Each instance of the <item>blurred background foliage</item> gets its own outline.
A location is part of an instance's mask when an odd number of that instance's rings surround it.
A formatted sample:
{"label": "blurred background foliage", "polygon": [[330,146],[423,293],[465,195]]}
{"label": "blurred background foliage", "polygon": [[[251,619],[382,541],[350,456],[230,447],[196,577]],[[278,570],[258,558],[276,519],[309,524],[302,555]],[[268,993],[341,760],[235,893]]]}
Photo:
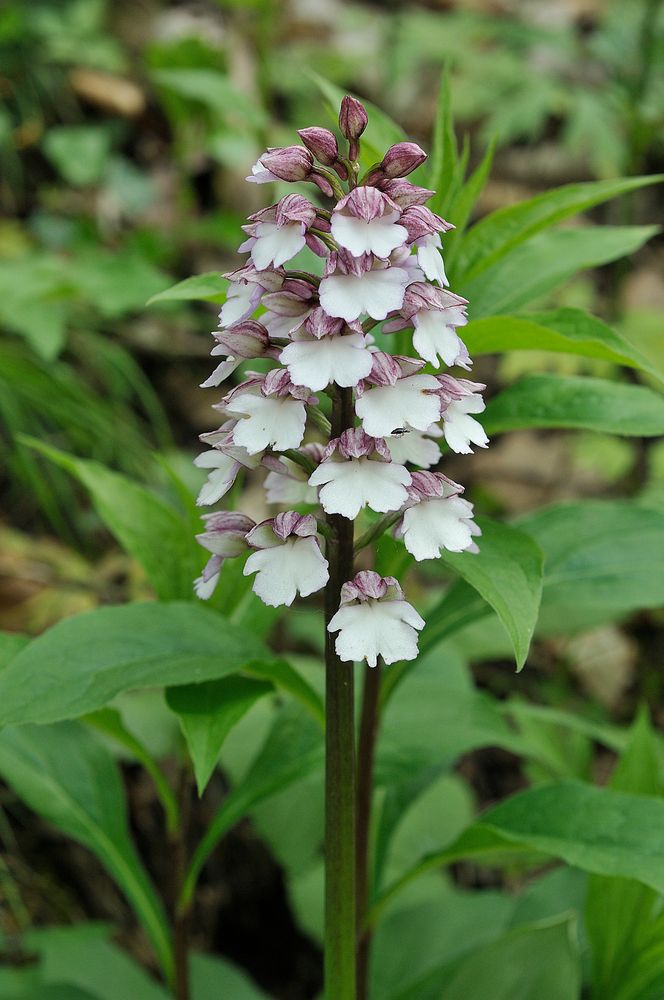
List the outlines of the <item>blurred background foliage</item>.
{"label": "blurred background foliage", "polygon": [[[0,627],[32,633],[87,607],[151,596],[146,576],[113,542],[69,470],[22,443],[22,434],[142,480],[192,515],[181,482],[193,494],[200,479],[191,465],[198,433],[216,425],[210,397],[196,387],[209,370],[209,336],[222,295],[217,274],[233,267],[243,216],[262,206],[264,192],[242,181],[261,149],[292,141],[293,129],[311,123],[328,124],[316,75],[372,101],[430,149],[441,70],[448,68],[458,133],[474,168],[495,143],[494,169],[477,206],[477,217],[566,182],[664,172],[664,19],[660,0],[374,0],[201,0],[189,3],[147,0],[6,0],[0,9],[0,421],[3,503],[0,527]],[[487,455],[463,463],[470,494],[485,511],[520,516],[554,500],[637,495],[649,506],[664,509],[664,448],[661,443],[587,433],[520,431],[498,440]],[[544,638],[536,644],[519,692],[556,708],[589,700],[596,721],[625,722],[644,698],[658,723],[664,721],[661,663],[664,646],[661,612],[644,612],[625,625],[611,623],[573,637]],[[269,840],[272,852],[236,833],[218,872],[227,897],[209,886],[201,905],[212,929],[200,945],[213,951],[217,933],[235,959],[253,966],[249,946],[266,898],[282,923],[270,985],[279,995],[303,997],[318,974],[316,949],[295,927],[273,859],[295,867],[288,800],[279,813],[256,810],[252,823]],[[612,323],[624,338],[664,372],[661,319],[664,302],[664,249],[656,239],[628,260],[583,273],[535,304],[539,309],[577,305]],[[53,885],[62,844],[34,875],[18,851],[2,881],[21,888],[11,919],[41,923],[57,922],[63,913],[124,921],[123,905],[110,884],[102,883],[101,902]],[[518,787],[514,763],[503,749],[470,756],[443,791],[466,822],[469,784],[482,804]],[[541,351],[480,358],[474,372],[494,390],[526,371],[615,375],[613,363]],[[505,643],[489,630],[469,629],[453,655],[476,661],[475,681],[502,699],[514,686]],[[662,220],[662,188],[653,187],[591,210],[593,222],[645,225]],[[521,721],[560,755],[578,748],[578,760],[565,765],[572,774],[601,773],[607,755],[535,718]],[[176,742],[173,724],[147,695],[134,711],[157,756],[169,753]],[[148,854],[159,835],[144,781],[131,771],[127,782],[136,825]],[[303,670],[318,647],[315,613],[302,609],[278,640],[299,650]],[[318,886],[305,875],[290,888],[305,927]],[[147,301],[181,280],[200,275],[200,303],[183,291],[146,308]],[[245,763],[240,736],[229,741],[224,764],[229,773],[242,773]],[[65,869],[81,886],[88,870],[79,849],[67,848]],[[217,602],[235,611],[232,577]],[[25,850],[36,856],[47,835],[37,829]],[[19,809],[1,836],[27,822]],[[269,722],[267,712],[250,722],[260,735]],[[626,377],[657,386],[656,379],[629,371]],[[238,897],[243,900],[243,926],[234,926]]]}

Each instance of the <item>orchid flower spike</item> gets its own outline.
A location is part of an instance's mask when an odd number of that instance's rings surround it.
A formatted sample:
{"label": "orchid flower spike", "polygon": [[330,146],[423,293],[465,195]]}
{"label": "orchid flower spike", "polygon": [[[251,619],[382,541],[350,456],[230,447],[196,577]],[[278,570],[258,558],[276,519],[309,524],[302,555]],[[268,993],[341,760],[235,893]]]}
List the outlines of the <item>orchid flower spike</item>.
{"label": "orchid flower spike", "polygon": [[[263,476],[265,519],[257,524],[241,511],[215,511],[203,515],[204,530],[196,537],[210,557],[194,587],[199,598],[210,598],[229,558],[240,559],[256,595],[268,606],[287,606],[327,588],[333,609],[328,626],[339,660],[387,664],[416,658],[423,619],[405,598],[399,581],[368,570],[344,570],[343,587],[333,569],[335,532],[349,521],[359,548],[389,529],[416,561],[439,558],[443,551],[476,553],[480,531],[462,487],[441,472],[441,444],[462,455],[489,443],[480,420],[483,385],[449,372],[451,367],[468,371],[472,363],[461,336],[471,304],[449,289],[442,253],[443,238],[453,226],[426,206],[434,192],[406,179],[427,157],[415,142],[395,143],[363,177],[358,158],[369,115],[357,97],[345,96],[340,107],[339,134],[318,125],[298,130],[300,143],[264,151],[246,179],[255,184],[282,182],[310,185],[311,198],[299,188],[249,217],[239,251],[248,257],[226,276],[230,284],[213,337],[216,368],[202,385],[210,389],[232,380],[213,407],[224,415],[221,427],[200,436],[206,448],[194,462],[207,475],[196,503],[209,508],[228,494],[239,476]],[[412,351],[400,356],[389,352],[382,334],[411,330]],[[306,254],[325,258],[323,270],[307,269]],[[252,359],[261,359],[260,371],[250,371]],[[319,404],[319,397],[331,396],[331,406]]]}

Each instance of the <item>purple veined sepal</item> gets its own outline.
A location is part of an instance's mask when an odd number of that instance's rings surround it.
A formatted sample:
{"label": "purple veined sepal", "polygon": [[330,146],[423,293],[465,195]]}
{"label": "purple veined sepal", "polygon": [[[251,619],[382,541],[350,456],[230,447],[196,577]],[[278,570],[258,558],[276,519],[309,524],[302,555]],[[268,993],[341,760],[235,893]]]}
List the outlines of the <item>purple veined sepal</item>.
{"label": "purple veined sepal", "polygon": [[196,535],[197,542],[212,554],[200,576],[194,583],[195,592],[200,599],[209,599],[217,585],[223,564],[226,559],[242,555],[248,549],[247,535],[255,526],[253,519],[237,512],[221,511],[202,516],[206,530]]}
{"label": "purple veined sepal", "polygon": [[301,326],[318,306],[317,288],[309,282],[300,278],[287,278],[279,290],[265,294],[262,300],[267,312],[261,316],[261,320],[272,338],[280,339],[289,337],[291,333]]}
{"label": "purple veined sepal", "polygon": [[290,606],[298,595],[305,597],[322,589],[329,579],[328,563],[322,553],[318,539],[316,519],[311,515],[302,515],[294,511],[287,511],[256,525],[247,536],[247,542],[253,550],[244,567],[244,575],[256,574],[252,589],[267,606]]}
{"label": "purple veined sepal", "polygon": [[311,152],[303,146],[292,145],[285,147],[271,147],[259,157],[258,161],[252,168],[252,173],[245,179],[254,183],[268,183],[278,179],[289,182],[295,182],[309,179],[313,166],[313,158]]}
{"label": "purple veined sepal", "polygon": [[404,598],[400,585],[394,577],[382,577],[373,571],[363,570],[341,588],[340,607],[328,625],[328,632],[337,633],[335,650],[342,661],[366,661],[372,667],[376,666],[380,656],[387,665],[398,661],[415,659],[418,654],[418,633],[425,625],[424,620]]}
{"label": "purple veined sepal", "polygon": [[404,141],[393,145],[388,149],[378,169],[384,178],[391,179],[402,178],[411,173],[427,159],[427,153],[414,142]]}
{"label": "purple veined sepal", "polygon": [[392,461],[386,442],[381,438],[373,438],[359,427],[345,431],[339,438],[331,440],[323,454],[323,460],[309,477],[308,483],[319,488],[319,501],[327,514],[338,514],[353,521],[365,506],[379,513],[383,513],[400,510],[408,498],[407,487],[411,481],[411,475],[405,467]]}
{"label": "purple veined sepal", "polygon": [[244,320],[224,330],[211,332],[217,343],[211,352],[212,357],[221,356],[226,358],[201,385],[202,388],[217,386],[232,374],[243,361],[263,357],[278,358],[278,350],[272,347],[268,332],[262,324],[253,320]]}
{"label": "purple veined sepal", "polygon": [[403,178],[381,178],[376,182],[376,187],[385,193],[403,210],[416,205],[423,205],[434,195],[435,191],[418,186]]}

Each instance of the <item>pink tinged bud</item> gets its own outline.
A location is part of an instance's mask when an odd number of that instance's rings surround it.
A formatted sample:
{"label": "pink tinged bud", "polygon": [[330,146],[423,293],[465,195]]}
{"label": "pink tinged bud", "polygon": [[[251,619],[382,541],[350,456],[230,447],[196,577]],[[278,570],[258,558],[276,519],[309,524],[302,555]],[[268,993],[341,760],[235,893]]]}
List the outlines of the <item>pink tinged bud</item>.
{"label": "pink tinged bud", "polygon": [[408,492],[412,499],[418,502],[422,500],[447,497],[465,492],[463,487],[443,474],[425,471],[416,471],[411,474],[411,483],[408,488]]}
{"label": "pink tinged bud", "polygon": [[212,353],[226,354],[247,359],[264,356],[270,345],[268,333],[264,326],[258,322],[249,320],[239,323],[225,331],[213,333],[219,347],[214,349]]}
{"label": "pink tinged bud", "polygon": [[404,596],[397,579],[393,577],[382,577],[374,571],[366,570],[358,572],[353,580],[344,584],[341,589],[341,605],[356,601],[381,600],[387,597],[399,600]]}
{"label": "pink tinged bud", "polygon": [[305,235],[305,241],[306,245],[313,253],[322,258],[326,258],[328,255],[328,250],[324,242],[317,236],[308,231]]}
{"label": "pink tinged bud", "polygon": [[418,205],[422,205],[434,195],[435,191],[418,186],[402,178],[388,178],[379,182],[378,187],[394,201],[400,208],[404,209]]}
{"label": "pink tinged bud", "polygon": [[401,178],[410,173],[426,160],[427,154],[414,142],[401,142],[390,147],[387,151],[380,166],[383,175],[388,178]]}
{"label": "pink tinged bud", "polygon": [[316,173],[314,167],[314,170],[308,179],[317,185],[323,194],[327,197],[334,197],[334,191],[331,184],[328,179]]}
{"label": "pink tinged bud", "polygon": [[313,158],[309,150],[302,146],[294,145],[286,147],[269,149],[261,158],[262,165],[271,173],[283,181],[293,182],[305,180],[310,176],[313,165]]}
{"label": "pink tinged bud", "polygon": [[365,130],[368,123],[368,116],[366,110],[360,101],[350,95],[346,95],[342,100],[340,109],[339,120],[339,127],[345,138],[351,142],[358,140]]}
{"label": "pink tinged bud", "polygon": [[338,157],[338,146],[336,136],[328,129],[321,127],[308,127],[297,132],[306,147],[320,163],[326,166],[334,166]]}
{"label": "pink tinged bud", "polygon": [[205,531],[196,535],[198,542],[211,553],[226,558],[240,555],[246,548],[246,536],[254,527],[254,520],[240,513],[223,511],[204,516]]}
{"label": "pink tinged bud", "polygon": [[417,205],[404,210],[400,222],[407,229],[410,242],[432,235],[438,232],[447,232],[455,228],[452,224],[448,223],[425,206]]}

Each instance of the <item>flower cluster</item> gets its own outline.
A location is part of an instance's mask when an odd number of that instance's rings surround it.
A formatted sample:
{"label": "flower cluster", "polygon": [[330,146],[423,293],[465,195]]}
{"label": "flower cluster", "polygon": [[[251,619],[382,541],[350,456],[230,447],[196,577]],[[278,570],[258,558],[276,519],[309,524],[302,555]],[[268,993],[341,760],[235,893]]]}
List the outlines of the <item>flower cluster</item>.
{"label": "flower cluster", "polygon": [[[249,182],[311,182],[316,188],[312,200],[295,192],[250,217],[239,252],[249,254],[245,264],[227,275],[230,285],[211,353],[223,359],[203,386],[218,386],[248,359],[268,359],[272,366],[262,372],[250,372],[215,405],[224,419],[219,429],[201,436],[207,448],[195,461],[210,472],[197,500],[200,505],[215,504],[230,490],[240,470],[264,469],[267,503],[314,512],[288,509],[257,525],[242,513],[221,511],[204,516],[205,529],[197,538],[212,555],[195,587],[199,596],[207,599],[214,589],[224,560],[248,552],[243,573],[254,576],[253,590],[268,606],[287,605],[324,588],[329,578],[324,526],[316,512],[356,520],[364,508],[386,516],[373,527],[393,531],[416,560],[435,559],[444,551],[477,551],[475,539],[480,533],[462,487],[437,470],[441,437],[454,452],[467,453],[489,442],[475,415],[483,410],[483,385],[439,371],[443,365],[471,369],[471,359],[457,331],[466,323],[466,300],[448,290],[440,239],[452,226],[425,206],[433,193],[405,179],[427,156],[414,142],[392,145],[381,162],[360,178],[358,156],[368,115],[359,100],[344,97],[338,123],[349,153],[342,154],[336,135],[321,127],[300,130],[301,145],[268,149],[253,167]],[[417,634],[424,624],[394,579],[363,569],[341,588],[339,609],[329,623],[340,659],[389,663],[417,656]],[[351,393],[354,416],[332,439],[319,394]],[[413,358],[381,350],[381,335],[412,329]],[[304,248],[325,261],[315,274],[286,267]],[[320,206],[324,197],[334,199],[330,207]]]}

